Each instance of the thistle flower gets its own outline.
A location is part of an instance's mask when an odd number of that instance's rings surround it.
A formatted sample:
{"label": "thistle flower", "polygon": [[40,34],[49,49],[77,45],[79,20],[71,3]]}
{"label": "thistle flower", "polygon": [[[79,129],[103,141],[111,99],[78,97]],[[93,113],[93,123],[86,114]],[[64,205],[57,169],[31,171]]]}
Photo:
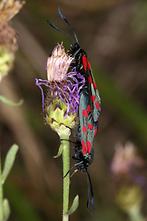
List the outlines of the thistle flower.
{"label": "thistle flower", "polygon": [[[36,79],[36,85],[40,88],[42,97],[42,109],[46,116],[46,121],[59,135],[59,129],[61,125],[67,127],[71,129],[74,127],[76,119],[76,115],[78,111],[80,94],[79,96],[80,90],[83,86],[85,82],[84,78],[81,74],[76,71],[76,67],[70,66],[74,59],[69,55],[65,51],[63,44],[61,43],[56,46],[53,50],[51,55],[47,61],[47,80],[40,79]],[[43,89],[43,85],[48,88],[46,98],[45,97]]]}
{"label": "thistle flower", "polygon": [[0,19],[0,24],[8,23],[21,9],[25,2],[24,1],[14,0],[1,0],[0,5],[0,15],[1,21]]}
{"label": "thistle flower", "polygon": [[142,160],[141,157],[139,157],[137,153],[136,148],[133,143],[129,142],[127,142],[123,147],[121,144],[117,144],[115,149],[115,153],[113,159],[111,167],[112,171],[115,175],[122,175],[129,174],[132,169],[135,168],[141,168],[144,164],[143,158]]}
{"label": "thistle flower", "polygon": [[141,208],[143,200],[143,187],[147,178],[141,174],[140,173],[145,165],[144,166],[145,163],[137,153],[137,152],[136,148],[134,144],[130,142],[127,142],[124,146],[120,144],[117,144],[115,149],[115,153],[112,162],[111,169],[113,173],[116,182],[115,184],[117,185],[116,192],[116,202],[120,208],[126,212],[129,216],[132,221],[143,221],[145,220],[143,216],[142,215]]}
{"label": "thistle flower", "polygon": [[9,26],[8,22],[19,12],[22,7],[24,3],[23,1],[11,0],[2,0],[0,3],[0,82],[4,76],[9,72],[12,67],[15,57],[15,53],[17,49],[17,43],[15,30]]}

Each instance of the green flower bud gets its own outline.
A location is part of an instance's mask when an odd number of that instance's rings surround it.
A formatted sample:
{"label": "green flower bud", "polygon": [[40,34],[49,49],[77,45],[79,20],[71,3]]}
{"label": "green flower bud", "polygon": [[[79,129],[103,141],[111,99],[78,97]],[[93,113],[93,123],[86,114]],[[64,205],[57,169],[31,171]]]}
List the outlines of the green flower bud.
{"label": "green flower bud", "polygon": [[52,101],[52,103],[47,107],[46,108],[46,123],[50,125],[52,129],[56,131],[60,137],[65,137],[67,133],[68,134],[70,133],[70,129],[71,129],[75,126],[76,122],[76,114],[74,113],[70,113],[66,114],[67,109],[67,105],[61,100],[57,98]]}

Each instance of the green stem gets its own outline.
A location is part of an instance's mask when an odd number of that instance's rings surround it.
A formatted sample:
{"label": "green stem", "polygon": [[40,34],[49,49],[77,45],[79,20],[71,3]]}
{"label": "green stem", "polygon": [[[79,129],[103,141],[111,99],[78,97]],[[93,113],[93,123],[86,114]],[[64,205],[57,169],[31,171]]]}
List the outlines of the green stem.
{"label": "green stem", "polygon": [[2,179],[1,166],[1,157],[0,160],[0,221],[3,221],[3,188]]}
{"label": "green stem", "polygon": [[69,195],[70,179],[70,173],[67,174],[67,173],[70,169],[70,149],[69,140],[68,142],[69,138],[68,136],[66,139],[67,140],[62,140],[63,149],[62,153],[63,165],[63,175],[64,179],[63,180],[63,217],[62,221],[68,221],[69,219],[68,211],[69,203]]}

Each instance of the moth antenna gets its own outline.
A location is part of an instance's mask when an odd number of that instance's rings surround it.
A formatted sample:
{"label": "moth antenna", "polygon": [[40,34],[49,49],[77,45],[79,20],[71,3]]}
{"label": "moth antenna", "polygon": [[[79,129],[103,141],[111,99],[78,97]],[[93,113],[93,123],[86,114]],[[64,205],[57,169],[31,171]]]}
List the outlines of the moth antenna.
{"label": "moth antenna", "polygon": [[[74,38],[75,42],[79,44],[79,42],[76,34],[74,30],[74,29],[71,24],[68,20],[64,15],[62,12],[60,7],[58,6],[58,14],[61,19],[68,25],[69,29],[72,34]],[[57,31],[61,31],[59,32],[67,33],[62,29],[60,28],[56,25],[50,21],[48,19],[47,23],[48,21],[49,26],[56,30]],[[59,2],[60,1],[56,0],[57,6],[58,4],[59,6]]]}
{"label": "moth antenna", "polygon": [[74,39],[76,42],[77,43],[79,44],[79,42],[76,34],[74,30],[74,29],[71,24],[68,20],[64,15],[62,12],[60,7],[58,7],[58,13],[60,17],[68,26],[70,30],[70,31],[73,35]]}
{"label": "moth antenna", "polygon": [[56,25],[49,20],[47,20],[47,22],[51,28],[55,29],[57,31],[65,33],[65,31],[58,27],[56,26],[58,25]]}

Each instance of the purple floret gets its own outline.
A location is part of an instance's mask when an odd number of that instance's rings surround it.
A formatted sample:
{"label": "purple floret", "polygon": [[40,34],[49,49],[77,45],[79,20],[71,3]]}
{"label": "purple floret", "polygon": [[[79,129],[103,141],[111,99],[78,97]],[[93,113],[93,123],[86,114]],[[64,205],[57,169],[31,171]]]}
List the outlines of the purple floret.
{"label": "purple floret", "polygon": [[76,71],[76,68],[73,68],[71,72],[68,72],[64,79],[61,81],[51,81],[39,79],[35,79],[35,83],[39,88],[41,90],[42,102],[42,111],[44,112],[45,101],[45,97],[44,92],[42,86],[44,86],[48,88],[49,90],[48,97],[49,95],[51,99],[54,99],[58,97],[60,99],[67,105],[67,109],[66,114],[71,113],[77,113],[78,111],[80,96],[80,92],[85,83],[85,78],[80,73]]}

